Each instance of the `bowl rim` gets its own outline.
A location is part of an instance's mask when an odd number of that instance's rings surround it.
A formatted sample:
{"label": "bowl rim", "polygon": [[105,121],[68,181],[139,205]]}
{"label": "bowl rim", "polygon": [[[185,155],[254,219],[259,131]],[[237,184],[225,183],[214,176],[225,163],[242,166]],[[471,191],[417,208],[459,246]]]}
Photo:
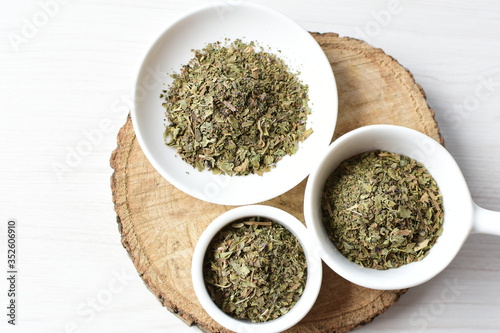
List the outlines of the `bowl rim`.
{"label": "bowl rim", "polygon": [[[195,293],[204,310],[217,322],[228,329],[238,332],[251,332],[268,333],[283,331],[295,325],[309,312],[318,297],[322,281],[322,264],[317,245],[304,225],[296,218],[290,214],[278,208],[264,205],[250,205],[235,208],[223,213],[211,222],[199,238],[194,251],[192,261],[192,281]],[[291,308],[289,312],[274,320],[260,323],[252,323],[248,321],[236,319],[226,314],[214,304],[206,289],[203,276],[203,262],[207,247],[215,235],[224,227],[230,223],[241,218],[253,216],[261,216],[272,220],[280,224],[297,237],[304,251],[307,263],[307,279],[303,294],[297,303]]]}
{"label": "bowl rim", "polygon": [[[346,279],[361,286],[374,289],[387,290],[403,289],[412,287],[428,281],[438,274],[450,264],[471,232],[473,220],[473,204],[468,187],[458,165],[450,153],[436,141],[425,134],[409,128],[397,125],[366,125],[343,135],[333,142],[323,156],[320,162],[310,175],[307,182],[304,200],[304,214],[307,226],[320,246],[322,259],[331,269]],[[447,165],[445,172],[454,177],[453,182],[457,192],[453,200],[443,195],[445,217],[443,221],[443,233],[425,258],[420,261],[385,270],[380,270],[363,267],[350,261],[337,250],[326,234],[319,210],[321,205],[321,195],[326,177],[344,160],[361,152],[378,149],[389,150],[381,148],[380,142],[385,140],[387,145],[399,145],[393,143],[394,137],[405,138],[407,142],[411,138],[420,143],[433,152],[432,157],[439,156],[441,161]],[[435,171],[429,169],[428,165],[418,158],[414,158],[425,166],[438,183],[443,194],[443,175],[436,178]],[[458,218],[453,220],[447,219],[448,214]],[[369,145],[373,145],[372,149],[362,149]],[[409,156],[404,151],[393,151]],[[450,193],[451,189],[444,189],[445,193]],[[360,144],[359,140],[368,139]],[[386,139],[392,135],[391,140]],[[374,137],[379,137],[378,142]]]}
{"label": "bowl rim", "polygon": [[[172,165],[166,165],[156,152],[157,148],[149,142],[144,127],[146,122],[141,106],[144,100],[139,96],[138,92],[142,87],[144,77],[148,63],[155,64],[150,59],[155,53],[170,31],[183,22],[195,15],[209,14],[217,9],[217,4],[212,3],[199,6],[175,18],[164,28],[150,45],[142,57],[136,75],[132,89],[133,105],[131,112],[132,121],[138,142],[148,160],[163,178],[180,190],[198,199],[211,203],[229,205],[240,205],[253,204],[266,201],[282,194],[294,187],[309,175],[312,167],[302,166],[298,176],[286,177],[282,176],[280,181],[275,183],[273,187],[265,191],[247,191],[245,195],[234,195],[234,191],[224,195],[226,189],[244,186],[242,180],[233,180],[238,177],[255,177],[251,180],[248,180],[246,184],[251,183],[259,177],[268,177],[265,181],[269,181],[274,168],[262,176],[253,175],[243,176],[213,175],[210,171],[203,170],[208,174],[202,178],[207,180],[202,184],[198,181],[187,182],[181,177],[188,177],[171,172]],[[287,16],[275,10],[258,4],[244,2],[233,5],[244,9],[258,10],[285,20],[303,33],[301,38],[316,49],[315,58],[321,58],[322,66],[331,67],[327,58],[320,46],[311,35],[296,22]],[[331,129],[322,130],[321,139],[326,149],[333,135],[338,114],[338,95],[336,81],[332,71],[324,76],[334,89],[328,98],[329,110],[331,109]],[[199,173],[194,167],[191,173]],[[328,142],[322,138],[329,135]],[[231,15],[232,11],[228,11],[226,15]],[[293,158],[296,154],[285,157]],[[312,127],[319,126],[320,121],[317,121],[318,125]],[[325,114],[324,110],[319,114]],[[230,184],[235,181],[235,185]]]}

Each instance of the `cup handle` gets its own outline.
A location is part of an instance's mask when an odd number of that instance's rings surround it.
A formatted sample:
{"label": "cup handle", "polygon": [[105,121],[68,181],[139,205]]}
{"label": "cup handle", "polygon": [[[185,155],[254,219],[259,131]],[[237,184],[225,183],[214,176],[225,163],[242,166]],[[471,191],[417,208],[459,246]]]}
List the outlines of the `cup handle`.
{"label": "cup handle", "polygon": [[474,216],[474,224],[472,229],[472,233],[492,234],[493,235],[500,236],[500,212],[485,209],[481,207],[474,203],[473,202]]}

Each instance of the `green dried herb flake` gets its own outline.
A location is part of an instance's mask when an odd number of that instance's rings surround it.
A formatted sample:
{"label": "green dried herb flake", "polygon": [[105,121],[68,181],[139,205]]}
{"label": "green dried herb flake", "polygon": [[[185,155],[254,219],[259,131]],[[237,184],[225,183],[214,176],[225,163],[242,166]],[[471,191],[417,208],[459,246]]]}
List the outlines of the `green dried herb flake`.
{"label": "green dried herb flake", "polygon": [[204,267],[204,276],[206,287],[216,305],[226,313],[238,319],[245,319],[254,322],[263,322],[275,319],[288,312],[300,298],[305,287],[307,270],[306,259],[302,248],[296,237],[284,227],[277,223],[266,219],[256,217],[237,221],[221,230],[212,241],[205,256]]}
{"label": "green dried herb flake", "polygon": [[295,154],[299,142],[306,140],[312,132],[312,128],[306,129],[307,116],[310,112],[308,105],[308,86],[301,83],[296,74],[292,73],[282,59],[268,52],[255,50],[256,46],[254,42],[247,44],[238,39],[227,46],[217,43],[208,44],[204,49],[194,51],[194,57],[188,64],[183,66],[179,74],[171,75],[174,79],[168,90],[163,91],[165,112],[168,122],[164,134],[166,144],[176,148],[180,156],[187,162],[199,170],[210,169],[216,174],[240,175],[259,174],[270,171],[273,166],[286,155]]}
{"label": "green dried herb flake", "polygon": [[422,164],[403,155],[382,151],[372,151],[357,155],[342,162],[329,177],[325,184],[322,201],[323,221],[330,239],[341,253],[352,261],[362,266],[378,269],[385,269],[398,267],[408,263],[418,261],[425,257],[441,233],[444,213],[440,191],[435,181]]}

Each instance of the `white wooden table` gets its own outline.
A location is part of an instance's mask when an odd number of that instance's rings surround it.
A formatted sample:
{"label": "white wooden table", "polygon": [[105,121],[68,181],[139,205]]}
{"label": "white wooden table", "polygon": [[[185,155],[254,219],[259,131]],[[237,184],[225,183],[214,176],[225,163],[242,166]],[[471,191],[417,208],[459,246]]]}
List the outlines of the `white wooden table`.
{"label": "white wooden table", "polygon": [[[46,0],[14,1],[0,0],[0,307],[0,332],[196,332],[163,308],[142,282],[121,244],[111,200],[109,156],[116,145],[116,135],[130,107],[131,89],[142,56],[159,33],[174,18],[206,0],[130,0],[120,1]],[[309,31],[332,32],[363,39],[394,57],[414,74],[416,80],[425,90],[448,148],[463,170],[475,201],[485,208],[500,210],[500,3],[494,0],[466,1],[418,1],[276,0],[258,2],[287,14]],[[450,266],[432,281],[408,291],[397,304],[357,332],[500,332],[500,240],[492,236],[472,235]],[[6,235],[9,218],[17,218],[18,264],[17,326],[7,325]],[[222,10],[229,10],[240,0],[219,0]]]}

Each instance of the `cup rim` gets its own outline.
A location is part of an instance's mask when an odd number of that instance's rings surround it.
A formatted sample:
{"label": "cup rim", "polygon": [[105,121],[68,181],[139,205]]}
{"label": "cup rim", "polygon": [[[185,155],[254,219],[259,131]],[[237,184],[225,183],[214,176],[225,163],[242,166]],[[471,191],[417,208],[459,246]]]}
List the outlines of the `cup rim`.
{"label": "cup rim", "polygon": [[[304,225],[292,215],[278,208],[262,205],[250,205],[234,208],[224,213],[211,222],[199,238],[194,251],[192,261],[192,281],[197,298],[207,313],[217,322],[228,329],[238,332],[257,332],[262,333],[283,331],[295,325],[310,311],[318,296],[322,281],[322,265],[318,247]],[[239,218],[258,216],[270,219],[280,224],[289,230],[293,235],[297,237],[304,251],[307,263],[307,279],[303,294],[300,299],[289,312],[276,319],[265,322],[259,323],[236,319],[223,312],[211,299],[206,289],[203,276],[203,262],[206,250],[213,237],[225,226]]]}
{"label": "cup rim", "polygon": [[[349,281],[364,287],[383,290],[404,289],[424,283],[438,274],[450,264],[471,232],[473,221],[473,204],[468,187],[457,163],[448,151],[436,141],[423,133],[406,127],[394,125],[369,125],[354,130],[345,134],[332,143],[308,179],[304,199],[304,214],[307,225],[321,249],[321,257],[330,268]],[[443,233],[425,258],[420,261],[385,270],[362,267],[349,260],[338,251],[328,237],[321,221],[321,195],[326,179],[342,161],[359,153],[377,149],[391,151],[409,156],[424,164],[438,184],[443,195],[444,205]],[[385,147],[399,147],[399,149],[386,149]],[[413,145],[425,147],[418,150]],[[432,162],[432,158],[438,158],[437,162]],[[446,165],[440,167],[439,162]]]}

